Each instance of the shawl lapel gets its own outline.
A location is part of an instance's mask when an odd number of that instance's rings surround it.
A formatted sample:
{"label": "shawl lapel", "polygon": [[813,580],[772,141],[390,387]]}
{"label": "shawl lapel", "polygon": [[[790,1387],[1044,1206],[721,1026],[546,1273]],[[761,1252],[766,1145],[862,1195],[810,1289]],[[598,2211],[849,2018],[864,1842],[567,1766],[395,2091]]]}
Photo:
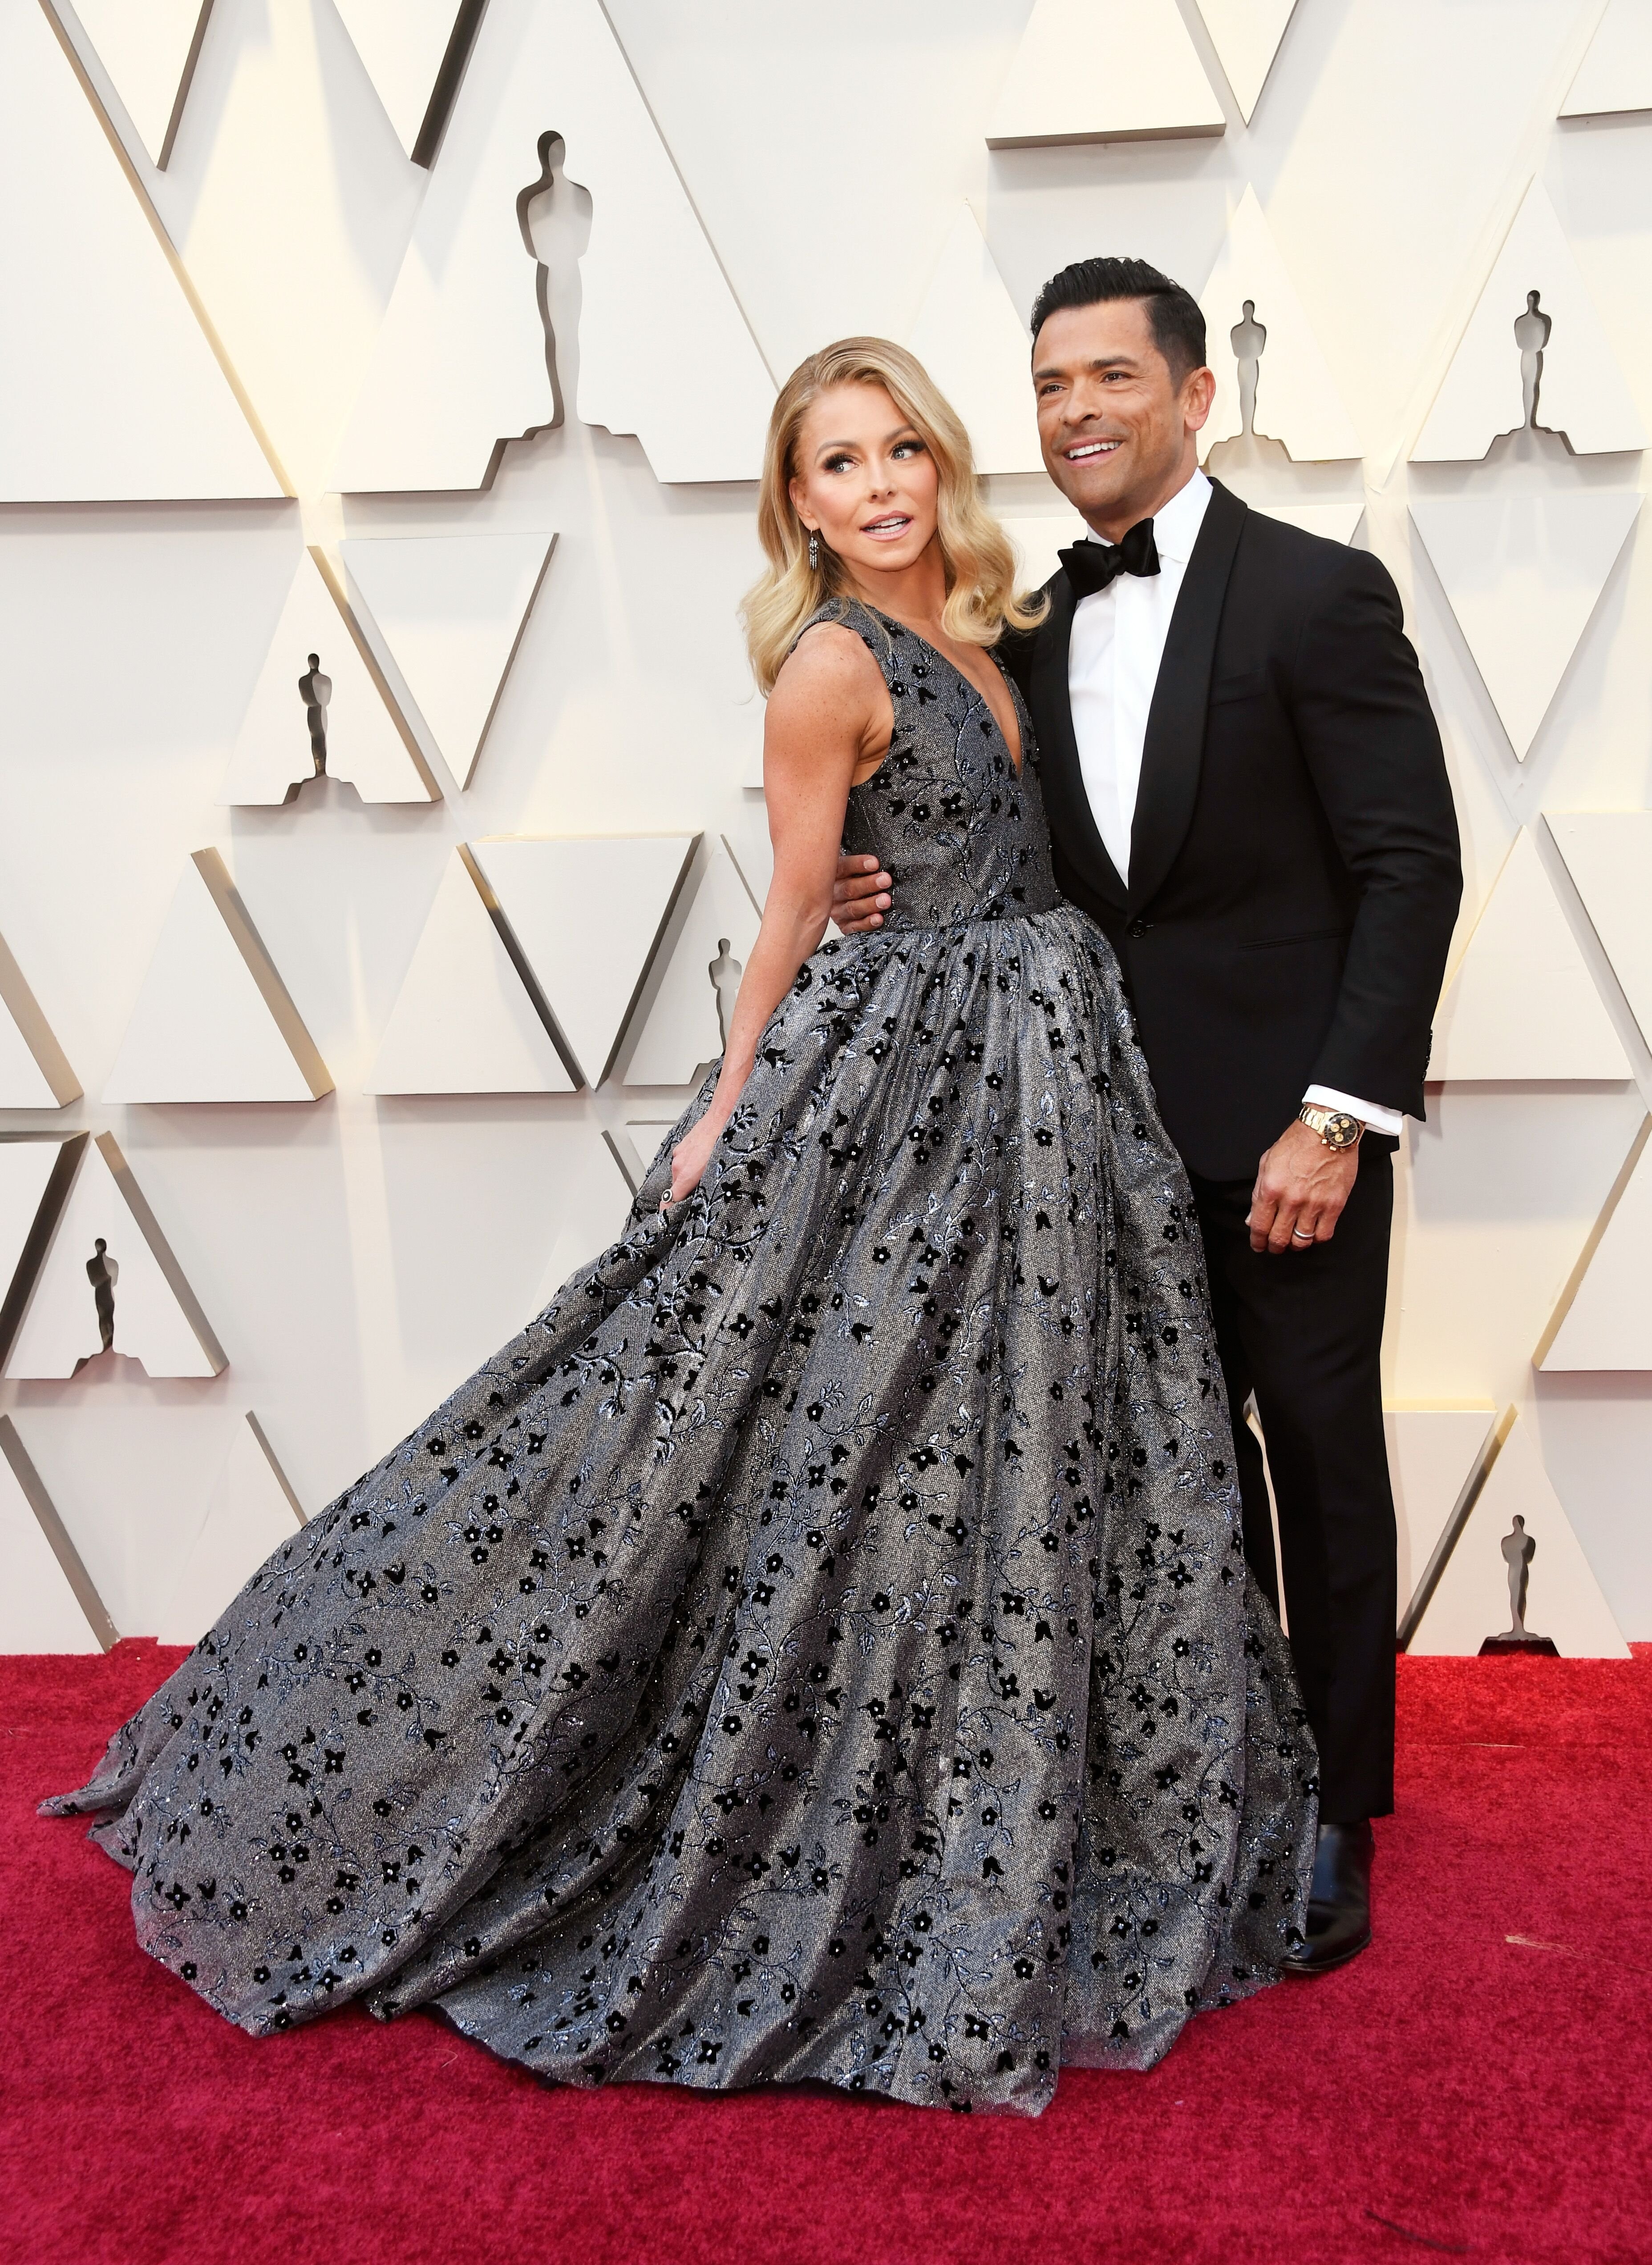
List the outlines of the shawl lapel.
{"label": "shawl lapel", "polygon": [[1074,601],[1070,583],[1063,570],[1046,586],[1052,608],[1036,635],[1029,674],[1028,697],[1041,759],[1041,781],[1052,840],[1063,858],[1108,902],[1124,912],[1129,900],[1125,886],[1103,842],[1084,785],[1073,727],[1068,686],[1068,653]]}
{"label": "shawl lapel", "polygon": [[[1134,914],[1147,904],[1162,885],[1187,834],[1199,785],[1214,651],[1227,586],[1248,507],[1219,482],[1212,482],[1212,491],[1176,601],[1148,715],[1132,837],[1127,909]],[[1073,739],[1070,706],[1065,697],[1066,635],[1062,637],[1063,706],[1069,743]]]}

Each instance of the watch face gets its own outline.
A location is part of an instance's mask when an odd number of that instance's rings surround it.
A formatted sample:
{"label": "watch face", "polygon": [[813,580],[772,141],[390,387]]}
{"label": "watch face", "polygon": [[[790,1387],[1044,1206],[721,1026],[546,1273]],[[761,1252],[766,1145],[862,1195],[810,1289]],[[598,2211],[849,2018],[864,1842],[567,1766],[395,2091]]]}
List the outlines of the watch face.
{"label": "watch face", "polygon": [[1329,1146],[1338,1148],[1352,1147],[1357,1141],[1363,1129],[1358,1119],[1345,1112],[1333,1111],[1327,1114],[1322,1137]]}

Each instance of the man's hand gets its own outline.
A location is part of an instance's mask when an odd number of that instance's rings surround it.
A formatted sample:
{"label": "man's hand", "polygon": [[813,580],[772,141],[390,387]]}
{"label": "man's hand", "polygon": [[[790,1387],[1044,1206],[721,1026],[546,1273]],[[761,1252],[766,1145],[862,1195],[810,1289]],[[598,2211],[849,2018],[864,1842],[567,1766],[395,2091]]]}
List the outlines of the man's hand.
{"label": "man's hand", "polygon": [[1295,1120],[1262,1157],[1247,1221],[1252,1250],[1281,1254],[1288,1250],[1304,1251],[1330,1239],[1357,1173],[1358,1147],[1339,1151],[1328,1147],[1307,1125]]}
{"label": "man's hand", "polygon": [[892,882],[888,873],[879,869],[877,860],[869,854],[839,858],[832,904],[832,917],[841,932],[848,934],[882,927],[884,914],[891,907]]}

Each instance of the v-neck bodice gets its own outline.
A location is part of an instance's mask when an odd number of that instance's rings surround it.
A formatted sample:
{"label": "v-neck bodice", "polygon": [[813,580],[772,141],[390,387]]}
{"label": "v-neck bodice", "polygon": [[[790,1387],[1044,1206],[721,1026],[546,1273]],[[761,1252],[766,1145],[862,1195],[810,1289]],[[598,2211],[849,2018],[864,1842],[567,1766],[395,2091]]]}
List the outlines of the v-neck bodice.
{"label": "v-neck bodice", "polygon": [[860,636],[879,668],[891,695],[893,725],[888,754],[876,773],[850,790],[843,835],[846,854],[874,854],[896,883],[884,929],[934,929],[971,921],[1022,917],[1050,910],[1057,902],[1031,720],[1012,679],[1005,679],[1017,717],[1023,755],[1020,772],[985,695],[945,655],[914,630],[858,601],[840,600],[821,609],[814,620],[839,622]]}

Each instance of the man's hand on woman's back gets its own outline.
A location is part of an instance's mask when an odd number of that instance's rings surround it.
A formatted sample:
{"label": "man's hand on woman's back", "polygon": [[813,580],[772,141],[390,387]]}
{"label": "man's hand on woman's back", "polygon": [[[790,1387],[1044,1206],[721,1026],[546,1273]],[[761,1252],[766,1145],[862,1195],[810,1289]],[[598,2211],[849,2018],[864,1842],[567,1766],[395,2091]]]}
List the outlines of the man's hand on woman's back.
{"label": "man's hand on woman's back", "polygon": [[891,906],[892,878],[870,854],[839,857],[833,895],[832,918],[841,932],[848,934],[882,927],[884,914]]}

